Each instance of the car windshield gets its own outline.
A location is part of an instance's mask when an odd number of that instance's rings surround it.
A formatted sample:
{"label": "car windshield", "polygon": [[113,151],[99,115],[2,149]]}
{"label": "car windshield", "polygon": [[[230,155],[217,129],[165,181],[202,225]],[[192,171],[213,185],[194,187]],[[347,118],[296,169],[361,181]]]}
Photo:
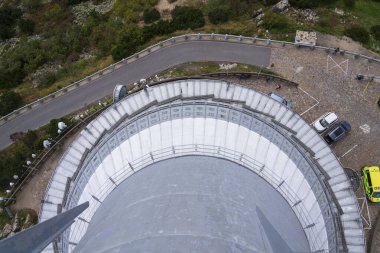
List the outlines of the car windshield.
{"label": "car windshield", "polygon": [[375,198],[380,198],[380,192],[374,192],[372,196]]}
{"label": "car windshield", "polygon": [[321,118],[320,123],[323,127],[327,127],[328,126],[328,122],[324,119],[322,119]]}

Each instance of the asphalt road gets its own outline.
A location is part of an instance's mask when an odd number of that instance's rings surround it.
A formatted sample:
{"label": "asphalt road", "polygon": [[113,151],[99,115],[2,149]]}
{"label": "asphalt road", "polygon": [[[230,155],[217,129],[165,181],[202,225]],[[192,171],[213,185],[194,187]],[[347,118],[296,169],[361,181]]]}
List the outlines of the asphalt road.
{"label": "asphalt road", "polygon": [[11,144],[10,135],[16,132],[25,132],[30,129],[35,129],[48,123],[51,119],[61,117],[77,110],[108,95],[112,94],[113,89],[117,83],[127,84],[132,83],[179,64],[197,61],[235,62],[267,67],[270,61],[271,48],[229,42],[209,41],[193,41],[176,44],[159,50],[141,58],[128,65],[124,66],[113,72],[95,80],[62,96],[56,98],[8,122],[0,127],[0,150]]}

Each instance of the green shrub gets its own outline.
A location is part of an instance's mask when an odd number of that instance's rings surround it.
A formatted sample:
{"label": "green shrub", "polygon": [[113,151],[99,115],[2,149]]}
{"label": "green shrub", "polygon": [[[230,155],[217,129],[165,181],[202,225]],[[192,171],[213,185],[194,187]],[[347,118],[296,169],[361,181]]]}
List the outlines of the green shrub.
{"label": "green shrub", "polygon": [[17,20],[21,17],[22,13],[20,9],[5,5],[1,7],[0,8],[0,40],[3,40],[8,39],[14,36],[15,34],[15,25],[17,24]]}
{"label": "green shrub", "polygon": [[284,15],[278,14],[271,12],[269,12],[265,14],[263,20],[263,27],[269,30],[273,29],[276,30],[281,30],[287,28],[289,24],[288,20]]}
{"label": "green shrub", "polygon": [[154,8],[152,8],[144,10],[143,17],[144,22],[148,24],[156,21],[160,19],[160,14],[158,10]]}
{"label": "green shrub", "polygon": [[202,11],[199,9],[194,8],[185,6],[176,6],[171,12],[173,20],[171,22],[173,26],[177,29],[186,29],[190,28],[193,29],[197,28],[202,27],[205,25],[205,20]]}
{"label": "green shrub", "polygon": [[344,0],[344,2],[345,6],[349,8],[353,8],[355,5],[355,0]]}
{"label": "green shrub", "polygon": [[21,32],[28,35],[32,35],[34,31],[35,25],[35,24],[32,20],[28,19],[20,19],[18,25]]}
{"label": "green shrub", "polygon": [[42,0],[22,0],[21,2],[22,4],[28,12],[34,12],[38,10],[42,3]]}
{"label": "green shrub", "polygon": [[369,32],[364,28],[359,26],[353,26],[345,30],[344,34],[349,37],[356,41],[360,42],[364,44],[368,43],[370,38],[369,36]]}
{"label": "green shrub", "polygon": [[131,26],[123,30],[119,36],[115,46],[112,49],[111,53],[114,61],[118,61],[135,53],[139,47],[141,45],[145,42],[144,39],[143,30],[136,26]]}
{"label": "green shrub", "polygon": [[332,3],[336,1],[337,0],[289,0],[290,5],[294,7],[301,8],[315,8],[322,5],[327,5]]}
{"label": "green shrub", "polygon": [[226,6],[221,6],[219,7],[210,9],[208,12],[208,16],[211,23],[214,24],[218,24],[223,23],[228,21],[231,14],[231,9]]}
{"label": "green shrub", "polygon": [[22,103],[22,98],[19,94],[12,91],[5,91],[0,97],[0,115],[3,116],[11,112],[19,107]]}
{"label": "green shrub", "polygon": [[371,33],[375,39],[380,41],[380,25],[374,25],[376,26],[372,26],[370,30]]}

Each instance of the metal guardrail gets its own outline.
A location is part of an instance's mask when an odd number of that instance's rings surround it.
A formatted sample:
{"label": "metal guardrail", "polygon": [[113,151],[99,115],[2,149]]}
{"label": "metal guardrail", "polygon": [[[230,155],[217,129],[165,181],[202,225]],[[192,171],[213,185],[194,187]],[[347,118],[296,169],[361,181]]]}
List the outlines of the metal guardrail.
{"label": "metal guardrail", "polygon": [[[16,110],[0,118],[0,126],[4,124],[8,121],[39,106],[40,105],[66,93],[84,85],[88,84],[92,81],[97,79],[102,76],[111,73],[125,65],[133,62],[162,48],[170,46],[177,43],[182,43],[188,41],[222,41],[227,42],[266,46],[283,46],[290,45],[300,47],[306,47],[313,49],[323,50],[327,53],[334,53],[336,49],[322,46],[295,45],[295,43],[291,42],[251,37],[223,34],[202,34],[189,34],[173,37],[150,46],[143,50],[119,61],[115,63],[73,83],[68,86],[39,99]],[[375,63],[380,64],[380,59],[349,51],[344,50],[340,50],[340,54],[354,57],[356,59],[362,58]]]}

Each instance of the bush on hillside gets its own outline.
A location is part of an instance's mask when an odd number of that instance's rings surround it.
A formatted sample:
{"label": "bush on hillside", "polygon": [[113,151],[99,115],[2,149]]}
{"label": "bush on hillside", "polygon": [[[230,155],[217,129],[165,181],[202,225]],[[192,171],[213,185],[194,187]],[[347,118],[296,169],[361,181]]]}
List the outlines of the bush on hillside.
{"label": "bush on hillside", "polygon": [[344,0],[344,2],[345,6],[349,8],[353,8],[355,5],[355,0]]}
{"label": "bush on hillside", "polygon": [[0,97],[0,115],[2,116],[6,115],[19,107],[22,103],[22,99],[20,95],[19,94],[12,91],[5,91]]}
{"label": "bush on hillside", "polygon": [[34,32],[35,24],[32,20],[28,19],[22,19],[18,21],[18,26],[20,30],[20,32],[21,32],[28,35],[32,35]]}
{"label": "bush on hillside", "polygon": [[370,39],[369,33],[365,28],[358,26],[353,26],[345,30],[344,34],[349,37],[356,41],[360,42],[364,44],[368,43]]}
{"label": "bush on hillside", "polygon": [[143,17],[144,22],[147,24],[154,22],[160,19],[160,14],[158,10],[154,8],[152,8],[144,10]]}
{"label": "bush on hillside", "polygon": [[372,26],[370,30],[371,33],[375,39],[380,41],[380,25],[374,25],[376,26]]}
{"label": "bush on hillside", "polygon": [[205,20],[202,11],[199,9],[194,8],[185,6],[176,6],[171,12],[173,20],[172,20],[171,24],[178,30],[191,28],[192,29],[203,27],[205,24]]}
{"label": "bush on hillside", "polygon": [[137,51],[140,45],[141,45],[145,42],[144,39],[143,30],[136,26],[130,26],[123,31],[122,31],[117,40],[116,44],[112,49],[111,53],[114,61],[118,61],[122,59],[131,55]]}
{"label": "bush on hillside", "polygon": [[208,15],[209,19],[212,24],[218,24],[223,23],[228,21],[230,16],[231,16],[231,9],[226,6],[218,6],[220,7],[213,8],[209,10]]}
{"label": "bush on hillside", "polygon": [[266,13],[263,19],[263,25],[266,29],[270,30],[272,29],[279,30],[287,28],[289,23],[287,18],[283,15],[275,13],[269,12],[270,13]]}
{"label": "bush on hillside", "polygon": [[1,7],[0,8],[0,40],[3,40],[8,39],[14,36],[15,34],[15,25],[16,25],[19,18],[21,17],[22,13],[20,9],[5,5]]}

